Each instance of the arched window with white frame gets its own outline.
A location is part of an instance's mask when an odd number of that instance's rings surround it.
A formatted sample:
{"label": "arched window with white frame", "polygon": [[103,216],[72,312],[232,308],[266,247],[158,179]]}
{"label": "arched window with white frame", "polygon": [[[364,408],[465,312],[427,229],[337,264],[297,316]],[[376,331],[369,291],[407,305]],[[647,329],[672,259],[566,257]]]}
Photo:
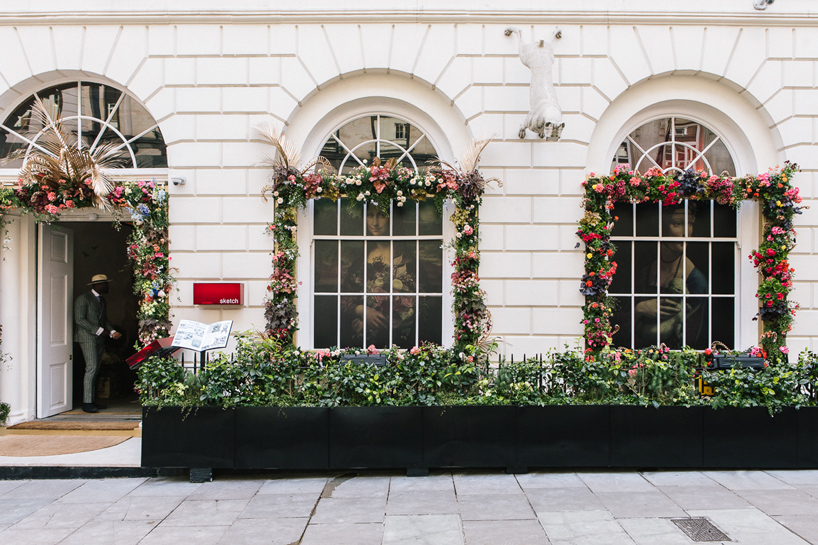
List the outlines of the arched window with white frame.
{"label": "arched window with white frame", "polygon": [[[393,346],[408,349],[425,341],[444,344],[449,328],[448,264],[444,258],[443,246],[447,229],[444,211],[438,210],[433,201],[392,203],[389,210],[382,210],[372,201],[341,198],[336,202],[326,199],[313,200],[309,225],[311,243],[311,316],[310,330],[313,348],[345,347],[364,348],[373,345],[379,349]],[[370,165],[376,157],[385,162],[392,158],[400,165],[416,172],[438,154],[431,140],[421,127],[402,118],[374,113],[357,117],[344,123],[326,137],[320,151],[341,174],[348,174],[356,167]]]}
{"label": "arched window with white frame", "polygon": [[[673,206],[664,206],[658,203],[617,203],[614,212],[616,219],[611,235],[618,269],[608,292],[616,302],[612,323],[619,328],[613,337],[613,345],[639,348],[663,343],[673,350],[688,346],[703,350],[716,340],[734,348],[736,344],[740,301],[739,243],[740,237],[736,210],[712,201],[689,201]],[[665,116],[641,124],[626,136],[612,158],[612,169],[627,163],[630,168],[643,174],[652,169],[668,175],[692,169],[713,174],[736,175],[735,162],[725,141],[709,127],[699,122],[679,116]]]}

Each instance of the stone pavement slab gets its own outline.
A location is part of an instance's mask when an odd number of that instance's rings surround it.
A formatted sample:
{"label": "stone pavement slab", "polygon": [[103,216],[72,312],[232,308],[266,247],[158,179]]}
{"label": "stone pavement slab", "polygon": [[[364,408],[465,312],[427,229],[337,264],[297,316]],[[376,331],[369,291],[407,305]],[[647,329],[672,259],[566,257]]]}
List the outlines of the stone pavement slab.
{"label": "stone pavement slab", "polygon": [[513,521],[463,521],[463,529],[467,545],[549,545],[549,541],[543,528],[537,520],[517,520]]}
{"label": "stone pavement slab", "polygon": [[655,518],[643,519],[623,519],[618,521],[619,523],[633,541],[638,545],[691,545],[691,539],[684,534],[670,519],[662,518]]}
{"label": "stone pavement slab", "polygon": [[219,479],[215,481],[204,483],[188,497],[192,500],[224,500],[228,499],[237,500],[249,500],[254,497],[261,487],[263,483],[244,479],[232,479]]}
{"label": "stone pavement slab", "polygon": [[535,489],[527,491],[527,496],[536,513],[571,511],[593,511],[597,510],[604,511],[605,508],[601,501],[588,488],[583,486],[582,488],[565,488],[543,489]]}
{"label": "stone pavement slab", "polygon": [[734,541],[743,545],[804,545],[808,543],[762,512],[753,508],[734,510],[707,510],[690,512],[691,517],[705,517],[709,519],[721,530],[731,537]]}
{"label": "stone pavement slab", "polygon": [[309,519],[305,518],[260,518],[258,519],[239,519],[235,521],[221,539],[220,545],[255,545],[259,544],[282,545],[290,545],[299,541],[303,534]]}
{"label": "stone pavement slab", "polygon": [[382,523],[364,523],[344,524],[337,523],[333,524],[309,524],[299,545],[382,545],[384,531]]}
{"label": "stone pavement slab", "polygon": [[539,514],[539,519],[548,537],[553,545],[631,545],[635,543],[615,520],[611,514],[605,511],[575,511],[573,512],[551,512]]}
{"label": "stone pavement slab", "polygon": [[296,494],[290,495],[276,494],[274,495],[258,495],[249,500],[245,508],[238,517],[242,519],[265,518],[309,517],[315,507],[318,500],[318,494]]}
{"label": "stone pavement slab", "polygon": [[229,529],[229,526],[195,526],[191,527],[165,526],[161,525],[154,529],[139,542],[140,545],[178,545],[182,544],[209,545],[217,545]]}
{"label": "stone pavement slab", "polygon": [[75,489],[85,484],[86,480],[53,479],[55,480],[47,480],[27,481],[23,485],[16,487],[1,495],[0,499],[7,499],[11,500],[16,499],[41,499],[51,501],[57,500]]}
{"label": "stone pavement slab", "polygon": [[615,518],[644,518],[667,517],[685,517],[685,513],[679,506],[661,492],[656,490],[635,492],[601,492],[596,494],[607,510],[612,513]]}
{"label": "stone pavement slab", "polygon": [[100,520],[158,523],[169,515],[184,501],[185,497],[181,496],[128,496],[117,501],[95,519]]}
{"label": "stone pavement slab", "polygon": [[426,545],[464,545],[460,518],[455,515],[421,515],[419,516],[387,516],[384,525],[383,545],[412,545],[420,543]]}
{"label": "stone pavement slab", "polygon": [[789,489],[793,487],[764,471],[709,471],[703,473],[725,487],[735,491],[744,490],[760,490]]}
{"label": "stone pavement slab", "polygon": [[514,475],[508,475],[496,474],[492,475],[478,474],[455,474],[453,477],[457,495],[460,496],[464,495],[501,494],[522,494],[522,490]]}
{"label": "stone pavement slab", "polygon": [[458,496],[458,503],[460,507],[461,518],[465,520],[508,520],[535,519],[536,516],[526,496],[522,494],[495,494],[475,495]]}
{"label": "stone pavement slab", "polygon": [[415,491],[446,491],[454,494],[454,482],[451,474],[443,475],[431,475],[424,478],[400,476],[392,476],[390,483],[390,495],[393,493]]}
{"label": "stone pavement slab", "polygon": [[818,518],[814,513],[810,515],[798,515],[776,516],[772,518],[786,528],[808,542],[813,544],[818,543]]}
{"label": "stone pavement slab", "polygon": [[136,545],[150,532],[154,529],[156,522],[100,520],[89,522],[60,542],[61,545]]}
{"label": "stone pavement slab", "polygon": [[685,511],[717,509],[734,509],[750,507],[750,503],[735,493],[721,486],[703,488],[695,486],[668,486],[660,489],[663,493]]}
{"label": "stone pavement slab", "polygon": [[813,497],[801,490],[793,489],[789,490],[766,490],[738,491],[737,494],[766,514],[771,516],[778,515],[805,515],[818,513],[818,498]]}
{"label": "stone pavement slab", "polygon": [[61,503],[76,503],[80,504],[92,502],[115,502],[141,485],[145,482],[146,478],[119,478],[102,481],[88,481],[63,496],[57,501]]}
{"label": "stone pavement slab", "polygon": [[247,505],[249,500],[184,500],[159,526],[227,526],[231,525]]}
{"label": "stone pavement slab", "polygon": [[325,476],[321,477],[289,478],[281,478],[268,480],[264,481],[258,492],[259,495],[272,494],[283,494],[287,495],[298,494],[321,494],[330,478]]}
{"label": "stone pavement slab", "polygon": [[4,499],[0,498],[0,523],[10,525],[18,522],[49,505],[48,500],[42,499]]}
{"label": "stone pavement slab", "polygon": [[382,523],[386,509],[386,496],[370,498],[366,497],[342,498],[324,498],[318,503],[311,522],[317,524],[336,523]]}
{"label": "stone pavement slab", "polygon": [[449,491],[433,490],[428,491],[418,490],[412,490],[400,492],[390,492],[386,508],[386,515],[427,515],[458,514],[459,510],[457,499],[453,489]]}

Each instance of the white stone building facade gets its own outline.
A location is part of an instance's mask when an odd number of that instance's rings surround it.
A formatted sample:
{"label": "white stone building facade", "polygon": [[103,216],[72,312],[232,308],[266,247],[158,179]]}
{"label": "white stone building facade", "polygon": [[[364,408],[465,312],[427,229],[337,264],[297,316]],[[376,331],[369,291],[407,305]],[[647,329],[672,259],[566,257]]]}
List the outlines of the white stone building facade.
{"label": "white stone building facade", "polygon": [[[129,178],[185,179],[184,185],[169,184],[171,253],[178,280],[173,316],[208,322],[232,318],[235,330],[261,329],[272,243],[264,230],[273,217],[273,205],[259,198],[270,172],[259,163],[271,150],[254,129],[268,121],[284,131],[307,158],[318,155],[325,140],[346,123],[363,115],[383,114],[404,120],[424,130],[442,158],[453,161],[474,137],[495,136],[480,160],[481,171],[504,181],[487,192],[482,210],[481,284],[485,290],[501,355],[520,357],[574,344],[581,338],[583,253],[576,248],[583,179],[590,173],[610,172],[613,157],[626,137],[645,123],[674,116],[697,122],[721,137],[739,174],[756,174],[789,160],[801,165],[795,183],[809,206],[818,183],[818,7],[810,0],[781,0],[761,11],[750,0],[627,1],[587,0],[576,4],[550,1],[463,2],[458,0],[403,2],[335,2],[316,0],[296,9],[280,0],[140,2],[66,0],[41,11],[31,3],[4,5],[0,12],[0,118],[5,118],[35,92],[66,82],[89,81],[119,89],[142,105],[158,124],[167,149],[167,167],[123,171]],[[0,323],[3,327],[3,350],[13,358],[0,371],[0,399],[12,404],[12,422],[37,416],[38,374],[44,372],[36,344],[43,317],[38,316],[37,229],[31,217],[17,217],[9,226],[9,246],[0,265]],[[503,34],[507,26],[519,27],[526,40],[548,39],[558,26],[562,37],[554,42],[553,81],[565,124],[560,141],[543,141],[530,132],[521,140],[517,132],[528,111],[530,71],[519,62],[516,40]],[[815,245],[818,205],[797,218],[798,244],[790,257],[797,274],[793,299],[802,305],[789,341],[794,352],[815,346],[811,335],[818,325],[818,264]],[[760,220],[757,208],[747,203],[738,214],[735,345],[741,349],[758,342],[758,324],[754,321],[757,278],[746,256],[758,242]],[[299,219],[300,345],[312,349],[310,208]],[[209,308],[193,305],[193,282],[244,282],[246,304],[240,308]],[[0,171],[5,181],[16,180],[13,168]],[[444,321],[451,321],[450,305],[444,307]],[[87,222],[87,209],[72,219]]]}

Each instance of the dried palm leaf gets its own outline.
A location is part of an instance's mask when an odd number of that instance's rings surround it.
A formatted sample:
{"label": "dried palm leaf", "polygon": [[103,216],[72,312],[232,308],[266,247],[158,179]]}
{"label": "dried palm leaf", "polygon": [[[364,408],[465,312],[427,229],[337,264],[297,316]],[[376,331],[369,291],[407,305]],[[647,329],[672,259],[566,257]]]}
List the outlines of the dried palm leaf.
{"label": "dried palm leaf", "polygon": [[287,168],[296,168],[300,160],[300,155],[295,147],[284,134],[279,135],[276,129],[269,124],[265,123],[257,127],[258,132],[269,142],[276,148],[278,152],[277,156],[264,156],[263,164],[274,168],[280,166]]}
{"label": "dried palm leaf", "polygon": [[322,156],[319,156],[307,162],[307,164],[299,171],[302,176],[312,170],[313,170],[317,173],[322,173],[331,174],[335,173],[335,169],[328,159]]}

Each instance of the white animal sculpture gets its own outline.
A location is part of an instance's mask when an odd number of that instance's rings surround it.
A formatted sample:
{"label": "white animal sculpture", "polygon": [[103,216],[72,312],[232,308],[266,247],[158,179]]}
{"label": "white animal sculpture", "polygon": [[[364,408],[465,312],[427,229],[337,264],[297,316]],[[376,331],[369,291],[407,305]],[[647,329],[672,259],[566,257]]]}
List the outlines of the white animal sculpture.
{"label": "white animal sculpture", "polygon": [[525,138],[526,129],[530,130],[543,139],[548,132],[548,140],[559,140],[564,125],[562,114],[553,85],[552,72],[554,57],[552,45],[553,40],[561,38],[561,33],[560,29],[555,29],[549,42],[541,41],[524,43],[519,29],[511,26],[505,30],[505,36],[517,35],[519,42],[519,56],[522,63],[531,70],[530,97],[530,110],[518,134],[520,138]]}

